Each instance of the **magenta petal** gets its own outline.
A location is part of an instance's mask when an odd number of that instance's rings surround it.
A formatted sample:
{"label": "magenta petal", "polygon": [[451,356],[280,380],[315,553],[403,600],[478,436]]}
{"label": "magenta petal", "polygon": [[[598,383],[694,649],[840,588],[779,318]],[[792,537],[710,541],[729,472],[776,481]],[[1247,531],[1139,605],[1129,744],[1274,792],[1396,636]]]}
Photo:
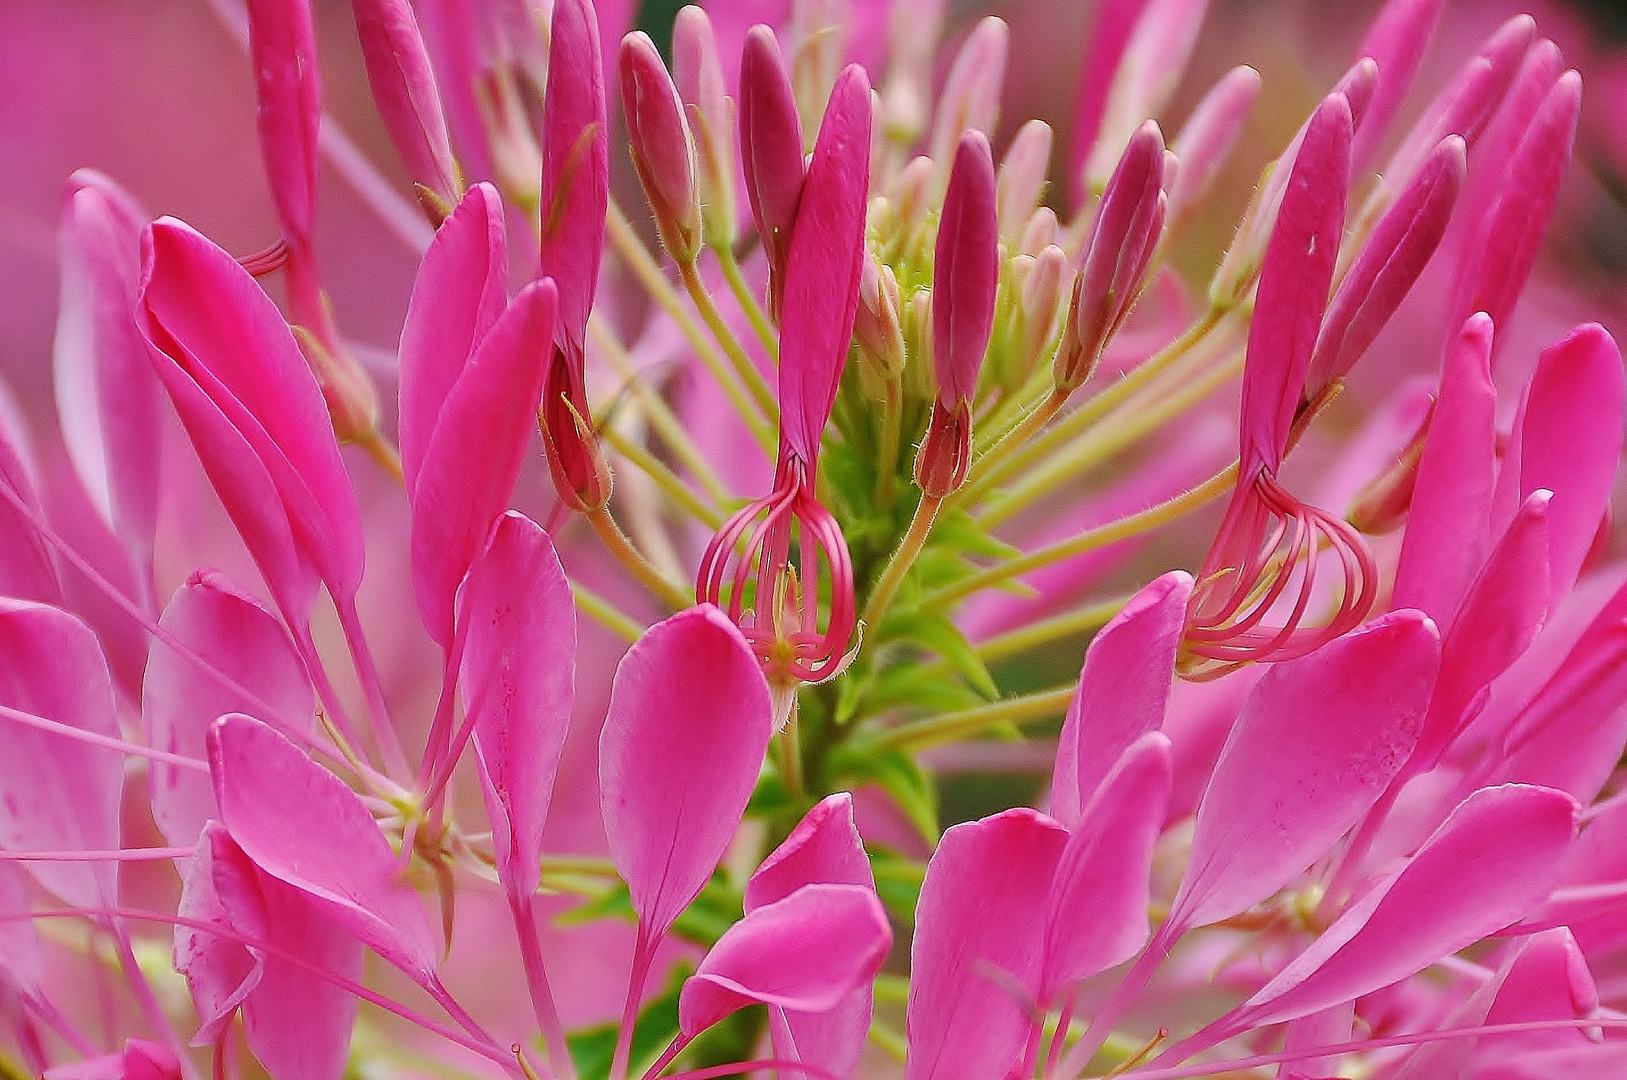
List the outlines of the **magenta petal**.
{"label": "magenta petal", "polygon": [[1150,935],[1147,915],[1153,846],[1163,828],[1172,778],[1171,742],[1161,732],[1149,731],[1130,746],[1096,792],[1073,831],[1059,862],[1047,920],[1043,974],[1039,986],[1040,1000],[1053,1003],[1068,986],[1132,958]]}
{"label": "magenta petal", "polygon": [[[1560,927],[1532,935],[1508,971],[1485,1021],[1489,1025],[1512,1024],[1550,1020],[1570,1020],[1594,1016],[1600,1005],[1599,992],[1582,950],[1568,929]],[[1590,1041],[1584,1029],[1561,1029],[1489,1036],[1480,1040],[1476,1051],[1481,1062],[1493,1062],[1529,1052],[1566,1047],[1586,1047]]]}
{"label": "magenta petal", "polygon": [[[149,227],[138,322],[158,360],[160,373],[195,439],[206,420],[199,415],[205,406],[175,381],[179,375],[195,385],[250,448],[276,489],[295,540],[336,596],[349,600],[361,579],[364,556],[358,507],[338,449],[325,402],[292,334],[273,303],[235,259],[183,223],[165,217]],[[218,488],[241,531],[240,513],[268,515],[270,510],[242,507],[247,497]],[[200,456],[225,457],[236,454],[212,439],[199,447]],[[210,471],[238,468],[233,462],[204,459]],[[258,540],[244,532],[251,549]]]}
{"label": "magenta petal", "polygon": [[[0,595],[58,605],[64,602],[63,584],[55,557],[28,516],[18,512],[9,499],[0,499]],[[46,518],[27,465],[4,431],[0,429],[0,484],[8,488],[40,521]]]}
{"label": "magenta petal", "polygon": [[751,912],[725,932],[684,985],[679,1002],[679,1024],[683,1037],[691,1038],[741,1007],[760,1002],[792,1012],[822,1012],[837,1006],[855,990],[874,981],[893,939],[884,909],[872,889],[856,885],[811,884],[786,897]]}
{"label": "magenta petal", "polygon": [[1307,123],[1262,264],[1243,380],[1241,414],[1241,451],[1245,477],[1261,462],[1273,470],[1280,463],[1303,389],[1312,351],[1323,315],[1342,234],[1349,177],[1349,151],[1352,128],[1350,106],[1341,95],[1328,96]]}
{"label": "magenta petal", "polygon": [[1070,834],[1061,825],[1030,809],[1014,809],[974,823],[958,824],[945,832],[929,864],[921,891],[911,952],[911,981],[906,1023],[909,1043],[905,1080],[944,1080],[961,1077],[1003,1077],[1016,1066],[1029,1029],[1029,996],[1035,993],[1043,957],[1044,917],[1056,870]]}
{"label": "magenta petal", "polygon": [[310,0],[247,0],[250,45],[256,82],[257,116],[262,153],[278,217],[289,240],[301,246],[309,245],[315,205],[322,103]]}
{"label": "magenta petal", "polygon": [[[110,850],[119,847],[124,758],[118,751],[0,719],[0,848],[11,850]],[[0,597],[0,704],[109,738],[119,737],[113,687],[103,655],[93,633],[75,617],[57,608]],[[89,908],[117,906],[115,863],[31,862],[27,867],[40,884],[74,906]]]}
{"label": "magenta petal", "polygon": [[801,128],[794,95],[774,34],[767,26],[753,26],[745,36],[740,68],[739,143],[746,191],[760,240],[768,259],[771,274],[776,281],[783,275],[806,172]]}
{"label": "magenta petal", "polygon": [[449,208],[458,200],[457,166],[453,160],[439,94],[410,0],[351,0],[373,99],[411,180],[429,190]]}
{"label": "magenta petal", "polygon": [[399,876],[400,863],[387,840],[354,791],[269,727],[243,714],[230,714],[217,721],[209,731],[209,759],[222,814],[231,836],[260,869],[311,896],[336,922],[422,985],[432,983],[440,948],[417,893]]}
{"label": "magenta petal", "polygon": [[541,273],[554,278],[559,294],[557,340],[569,343],[580,353],[595,292],[603,246],[608,198],[608,129],[602,61],[597,20],[590,0],[556,0],[553,8],[543,126]]}
{"label": "magenta petal", "polygon": [[839,76],[825,111],[798,210],[789,251],[782,321],[782,358],[779,371],[781,440],[812,469],[842,372],[856,315],[863,254],[871,143],[871,90],[864,70],[852,64]]}
{"label": "magenta petal", "polygon": [[994,166],[986,135],[976,130],[964,132],[957,146],[938,228],[933,266],[932,319],[933,359],[938,385],[938,401],[948,410],[970,405],[976,393],[977,381],[992,332],[1000,266],[999,236]]}
{"label": "magenta petal", "polygon": [[1236,1015],[1251,1028],[1279,1022],[1359,997],[1404,978],[1478,940],[1519,920],[1547,898],[1576,829],[1578,805],[1566,794],[1543,788],[1510,785],[1478,791],[1465,800],[1396,876],[1344,912],[1304,953],[1250,999]]}
{"label": "magenta petal", "polygon": [[426,451],[412,498],[412,553],[414,586],[421,615],[431,636],[446,649],[452,644],[455,592],[499,514],[506,509],[533,431],[555,324],[556,294],[552,280],[544,279],[524,288],[490,330],[448,394]]}
{"label": "magenta petal", "polygon": [[498,518],[485,547],[472,563],[459,595],[458,620],[465,642],[462,668],[463,692],[481,767],[482,788],[493,829],[492,841],[498,876],[514,900],[534,894],[540,877],[543,831],[573,706],[576,639],[574,603],[568,581],[545,531],[522,515],[512,511]]}
{"label": "magenta petal", "polygon": [[[284,717],[302,720],[308,731],[315,715],[312,685],[290,638],[274,616],[218,572],[198,572],[173,595],[159,624],[209,663]],[[142,718],[149,743],[153,748],[199,760],[205,758],[208,727],[222,714],[250,709],[253,704],[162,642],[152,644],[142,686]],[[148,763],[148,785],[154,820],[170,845],[193,845],[207,820],[220,816],[209,777],[160,762]]]}
{"label": "magenta petal", "polygon": [[1170,914],[1170,923],[1183,928],[1202,926],[1231,917],[1264,900],[1317,860],[1366,813],[1413,750],[1437,673],[1440,643],[1434,625],[1414,610],[1388,614],[1302,658],[1272,666],[1251,693],[1225,745],[1198,810],[1189,863]]}
{"label": "magenta petal", "polygon": [[1370,57],[1378,63],[1378,78],[1367,113],[1353,143],[1352,160],[1354,170],[1363,170],[1376,152],[1412,84],[1445,6],[1445,0],[1390,0],[1374,21],[1356,52],[1357,57]]}
{"label": "magenta petal", "polygon": [[88,169],[72,175],[65,198],[59,245],[62,285],[53,357],[57,408],[70,458],[91,500],[144,572],[149,574],[158,502],[159,457],[162,428],[161,396],[133,316],[141,273],[141,232],[149,218],[113,181]]}
{"label": "magenta petal", "polygon": [[1490,372],[1493,326],[1485,313],[1477,313],[1463,326],[1461,335],[1447,353],[1440,391],[1418,468],[1410,513],[1397,566],[1392,601],[1395,607],[1413,607],[1428,613],[1439,625],[1450,626],[1463,598],[1483,562],[1491,541],[1491,510],[1496,479],[1496,402]]}
{"label": "magenta petal", "polygon": [[[190,921],[220,928],[220,935],[195,926],[176,926],[171,959],[176,972],[185,977],[200,1024],[193,1041],[197,1046],[214,1043],[227,1031],[237,1009],[263,978],[266,957],[249,949],[235,937],[241,935],[216,888],[217,876],[231,892],[252,891],[256,872],[218,822],[210,822],[197,838],[196,851],[184,875],[177,915]],[[233,904],[240,911],[243,904]]]}
{"label": "magenta petal", "polygon": [[1142,736],[1161,727],[1174,676],[1175,661],[1193,582],[1190,574],[1174,570],[1146,586],[1097,633],[1088,648],[1078,688],[1069,707],[1060,736],[1052,782],[1051,813],[1071,830],[1079,826],[1081,813],[1125,751]]}
{"label": "magenta petal", "polygon": [[601,806],[612,858],[628,886],[645,935],[656,941],[705,885],[734,834],[756,782],[774,725],[767,683],[752,650],[733,623],[718,609],[706,604],[679,613],[649,629],[626,654],[617,669],[600,744]]}
{"label": "magenta petal", "polygon": [[1596,323],[1574,329],[1567,337],[1542,352],[1521,406],[1496,492],[1496,519],[1507,520],[1515,506],[1543,487],[1555,493],[1550,514],[1551,598],[1556,602],[1568,593],[1580,572],[1606,513],[1627,421],[1627,391],[1620,352],[1611,336]]}
{"label": "magenta petal", "polygon": [[441,224],[420,265],[401,335],[399,351],[400,384],[399,445],[406,489],[414,492],[421,463],[450,390],[487,333],[506,307],[508,260],[503,207],[496,189],[486,182],[472,187],[452,214]]}
{"label": "magenta petal", "polygon": [[747,883],[743,903],[747,912],[784,899],[807,884],[841,884],[874,887],[873,873],[854,819],[852,794],[840,791],[825,798],[807,814],[787,838],[763,861]]}

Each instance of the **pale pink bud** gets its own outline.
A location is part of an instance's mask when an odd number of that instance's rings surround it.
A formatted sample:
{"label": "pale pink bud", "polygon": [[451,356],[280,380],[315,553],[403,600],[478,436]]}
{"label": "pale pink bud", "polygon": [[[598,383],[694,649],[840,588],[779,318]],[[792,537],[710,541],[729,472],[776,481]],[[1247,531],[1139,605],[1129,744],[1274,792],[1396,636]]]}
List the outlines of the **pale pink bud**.
{"label": "pale pink bud", "polygon": [[1020,305],[1024,367],[1030,366],[1040,357],[1055,328],[1064,283],[1069,270],[1069,263],[1065,250],[1054,244],[1040,250],[1022,283]]}
{"label": "pale pink bud", "polygon": [[1063,340],[1053,365],[1056,389],[1069,394],[1088,379],[1109,339],[1116,333],[1142,289],[1162,228],[1168,200],[1161,189],[1165,152],[1161,133],[1156,123],[1149,120],[1138,129],[1108,183],[1085,244],[1081,269],[1076,278]]}
{"label": "pale pink bud", "polygon": [[861,274],[859,300],[855,323],[855,338],[862,357],[870,361],[888,378],[896,377],[904,368],[905,352],[901,323],[901,301],[896,277],[891,267],[879,263],[873,255],[866,251]]}
{"label": "pale pink bud", "polygon": [[1324,319],[1310,366],[1304,397],[1313,401],[1327,385],[1344,377],[1372,343],[1426,267],[1442,239],[1463,186],[1466,167],[1464,143],[1459,136],[1450,136],[1439,145],[1409,186],[1378,225],[1339,286]]}
{"label": "pale pink bud", "polygon": [[789,26],[791,83],[806,141],[803,150],[812,152],[812,140],[838,74],[842,68],[847,50],[848,27],[853,23],[849,0],[792,0]]}
{"label": "pale pink bud", "polygon": [[925,130],[932,103],[932,63],[943,19],[944,0],[892,5],[889,18],[886,80],[881,90],[880,129],[884,136],[905,147],[915,145]]}
{"label": "pale pink bud", "polygon": [[979,131],[968,131],[959,139],[938,231],[933,268],[933,327],[934,363],[939,389],[939,401],[947,408],[968,405],[975,395],[977,380],[991,335],[999,274],[999,249],[994,168],[987,138]]}
{"label": "pale pink bud", "polygon": [[913,159],[902,169],[892,185],[891,201],[897,212],[899,220],[907,227],[924,218],[931,203],[930,194],[935,165],[930,158],[922,156]]}
{"label": "pale pink bud", "polygon": [[739,126],[741,154],[748,199],[770,270],[770,306],[777,314],[784,287],[785,264],[805,174],[802,134],[793,92],[772,31],[759,24],[748,31],[742,55]]}
{"label": "pale pink bud", "polygon": [[699,253],[701,223],[694,146],[677,91],[651,39],[641,31],[634,31],[623,38],[620,56],[620,84],[633,164],[653,212],[663,244],[678,264],[691,264]]}
{"label": "pale pink bud", "polygon": [[1178,85],[1197,40],[1208,6],[1208,0],[1151,0],[1145,6],[1125,49],[1107,94],[1100,125],[1085,162],[1085,182],[1089,191],[1101,191],[1141,122],[1161,111]]}
{"label": "pale pink bud", "polygon": [[1052,144],[1052,129],[1045,122],[1035,119],[1024,124],[1014,136],[1000,167],[997,182],[999,217],[1003,239],[1010,245],[1025,226],[1044,192]]}
{"label": "pale pink bud", "polygon": [[988,135],[993,132],[998,111],[1009,47],[1009,28],[1004,21],[993,15],[981,20],[966,38],[949,71],[939,98],[930,141],[930,156],[942,169],[948,166],[961,133],[971,128]]}
{"label": "pale pink bud", "polygon": [[736,234],[734,143],[732,113],[711,22],[702,8],[690,4],[679,11],[673,27],[673,76],[681,98],[685,104],[697,154],[697,177],[705,242],[718,249],[732,247]]}
{"label": "pale pink bud", "polygon": [[1016,249],[1019,253],[1031,256],[1058,242],[1061,230],[1054,211],[1047,207],[1040,207],[1032,213],[1018,240]]}
{"label": "pale pink bud", "polygon": [[1183,126],[1172,147],[1182,166],[1170,191],[1168,215],[1172,231],[1191,209],[1206,197],[1233,149],[1260,89],[1261,79],[1256,69],[1243,65],[1234,69],[1215,84],[1202,100]]}
{"label": "pale pink bud", "polygon": [[1358,57],[1370,57],[1377,62],[1378,77],[1367,122],[1358,128],[1353,148],[1352,168],[1358,175],[1374,153],[1412,84],[1439,19],[1446,0],[1390,0],[1373,23],[1357,52]]}
{"label": "pale pink bud", "polygon": [[351,0],[372,94],[388,132],[434,224],[438,224],[459,203],[461,192],[456,165],[452,156],[440,98],[414,12],[408,0]]}

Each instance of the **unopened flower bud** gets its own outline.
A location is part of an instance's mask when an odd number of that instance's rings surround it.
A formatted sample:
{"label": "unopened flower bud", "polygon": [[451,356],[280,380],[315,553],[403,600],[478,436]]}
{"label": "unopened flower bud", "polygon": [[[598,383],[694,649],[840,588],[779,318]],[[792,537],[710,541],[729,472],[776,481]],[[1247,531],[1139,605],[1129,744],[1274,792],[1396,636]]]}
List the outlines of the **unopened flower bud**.
{"label": "unopened flower bud", "polygon": [[700,204],[696,182],[695,150],[678,93],[650,37],[639,30],[624,37],[620,54],[620,83],[633,163],[655,218],[660,237],[669,254],[681,265],[691,264],[698,254],[701,240]]}
{"label": "unopened flower bud", "polygon": [[892,6],[889,16],[886,82],[881,89],[880,130],[884,136],[900,146],[914,146],[925,131],[932,100],[932,63],[943,18],[944,0]]}
{"label": "unopened flower bud", "polygon": [[[981,131],[986,135],[994,131],[1009,48],[1010,31],[1006,23],[995,15],[981,20],[967,37],[950,69],[939,97],[930,144],[930,155],[941,169],[947,169],[961,133],[969,129]],[[941,178],[937,189],[943,191]]]}
{"label": "unopened flower bud", "polygon": [[1019,310],[1022,335],[1021,345],[1024,367],[1030,369],[1042,355],[1054,332],[1065,279],[1068,273],[1068,260],[1065,250],[1053,244],[1040,251],[1022,280]]}
{"label": "unopened flower bud", "polygon": [[1016,133],[1000,166],[997,183],[999,215],[1002,237],[1009,245],[1013,245],[1038,205],[1045,187],[1052,142],[1052,131],[1049,125],[1038,119],[1028,121]]}
{"label": "unopened flower bud", "polygon": [[994,169],[987,139],[980,131],[968,130],[958,143],[937,236],[933,270],[933,315],[932,334],[939,400],[948,409],[971,403],[991,335],[999,275],[999,250]]}
{"label": "unopened flower bud", "polygon": [[731,103],[728,97],[712,25],[704,10],[693,4],[680,9],[673,26],[673,78],[688,112],[688,119],[696,151],[698,192],[701,206],[704,240],[708,245],[719,249],[732,248],[736,235],[734,134]]}
{"label": "unopened flower bud", "polygon": [[1244,65],[1234,69],[1215,84],[1198,105],[1182,128],[1172,147],[1182,166],[1170,191],[1168,218],[1171,229],[1177,229],[1191,209],[1206,197],[1231,153],[1260,89],[1261,77],[1255,69]]}
{"label": "unopened flower bud", "polygon": [[793,0],[790,15],[791,84],[805,140],[803,150],[811,152],[815,133],[838,74],[843,66],[847,49],[848,27],[852,22],[849,0]]}
{"label": "unopened flower bud", "polygon": [[1435,403],[1432,397],[1418,430],[1388,466],[1362,488],[1353,501],[1345,520],[1361,533],[1374,536],[1392,532],[1404,523],[1409,513]]}
{"label": "unopened flower bud", "polygon": [[1016,252],[1034,257],[1046,248],[1057,243],[1061,230],[1054,211],[1047,207],[1039,207],[1033,213],[1023,228],[1016,245]]}
{"label": "unopened flower bud", "polygon": [[413,183],[420,189],[420,200],[436,226],[462,197],[457,170],[451,151],[441,101],[415,15],[408,0],[351,0],[370,87],[387,130]]}
{"label": "unopened flower bud", "polygon": [[941,400],[934,403],[933,411],[915,460],[914,479],[920,490],[927,496],[941,498],[954,492],[963,484],[969,470],[971,455],[971,426],[970,405],[963,402],[952,409],[946,409]]}
{"label": "unopened flower bud", "polygon": [[531,125],[530,111],[541,99],[535,88],[524,82],[518,72],[503,63],[481,73],[475,82],[474,95],[483,123],[495,182],[507,202],[522,208],[540,207],[542,154]]}
{"label": "unopened flower bud", "polygon": [[904,232],[924,219],[931,202],[930,196],[934,165],[931,159],[917,156],[908,163],[895,179],[890,200]]}
{"label": "unopened flower bud", "polygon": [[772,31],[759,24],[747,32],[742,56],[739,123],[741,153],[747,193],[770,273],[769,294],[770,310],[777,317],[783,292],[786,260],[805,175],[801,126],[792,89]]}
{"label": "unopened flower bud", "polygon": [[1075,279],[1064,336],[1052,369],[1056,390],[1069,394],[1089,378],[1109,340],[1119,329],[1143,287],[1162,229],[1167,200],[1162,188],[1165,152],[1161,134],[1155,122],[1149,121],[1136,132],[1108,183],[1086,241],[1081,268]]}
{"label": "unopened flower bud", "polygon": [[372,381],[348,352],[327,349],[314,331],[296,324],[291,327],[302,352],[316,379],[328,409],[336,437],[342,442],[364,441],[374,436],[378,413],[378,397]]}
{"label": "unopened flower bud", "polygon": [[901,324],[901,303],[896,278],[891,267],[880,264],[868,251],[864,258],[855,324],[855,338],[862,358],[886,379],[896,379],[902,371],[905,363],[905,350]]}
{"label": "unopened flower bud", "polygon": [[926,401],[935,398],[938,392],[935,373],[931,330],[933,298],[930,289],[919,289],[909,296],[904,308],[903,331],[907,354],[912,360],[905,367],[905,380],[906,396]]}

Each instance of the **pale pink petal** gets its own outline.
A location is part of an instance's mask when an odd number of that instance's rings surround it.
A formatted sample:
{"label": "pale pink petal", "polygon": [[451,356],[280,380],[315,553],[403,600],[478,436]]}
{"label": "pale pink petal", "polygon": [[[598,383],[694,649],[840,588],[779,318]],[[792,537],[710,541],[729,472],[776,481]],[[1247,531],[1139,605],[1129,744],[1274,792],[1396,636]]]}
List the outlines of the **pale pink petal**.
{"label": "pale pink petal", "polygon": [[1168,921],[1175,926],[1194,928],[1231,917],[1273,894],[1324,854],[1336,840],[1362,818],[1404,762],[1418,736],[1438,667],[1440,641],[1432,623],[1415,611],[1386,615],[1302,658],[1273,666],[1254,688],[1227,741],[1199,808],[1190,859]]}
{"label": "pale pink petal", "polygon": [[[28,516],[19,512],[9,499],[0,499],[0,595],[59,605],[64,602],[63,584],[55,557]],[[45,518],[33,480],[22,456],[4,431],[0,431],[0,485],[6,485],[40,520]]]}
{"label": "pale pink petal", "polygon": [[0,930],[0,983],[25,997],[38,994],[44,969],[38,936],[31,919],[16,917],[30,910],[32,900],[21,868],[13,864],[0,866]]}
{"label": "pale pink petal", "polygon": [[[195,653],[262,702],[276,708],[278,717],[302,720],[307,731],[315,724],[313,688],[291,639],[272,614],[218,572],[200,571],[173,595],[159,624]],[[201,761],[206,755],[206,735],[211,724],[222,714],[250,709],[253,703],[162,642],[153,642],[142,684],[142,720],[151,747]],[[160,762],[148,763],[148,788],[154,820],[170,845],[193,845],[207,819],[220,816],[209,777]]]}
{"label": "pale pink petal", "polygon": [[1354,170],[1361,172],[1375,154],[1414,80],[1445,5],[1445,0],[1390,0],[1373,22],[1356,53],[1357,57],[1371,57],[1378,63],[1378,79],[1365,121],[1352,144],[1352,165]]}
{"label": "pale pink petal", "polygon": [[1069,707],[1060,736],[1052,782],[1051,813],[1070,829],[1078,828],[1084,810],[1127,749],[1144,734],[1161,728],[1173,681],[1176,655],[1184,625],[1186,604],[1192,589],[1191,575],[1174,570],[1146,586],[1096,634],[1088,649],[1077,689]]}
{"label": "pale pink petal", "polygon": [[975,129],[990,137],[994,136],[1009,51],[1010,29],[1002,19],[991,15],[981,19],[966,37],[949,68],[938,96],[928,148],[929,155],[944,177],[962,132]]}
{"label": "pale pink petal", "polygon": [[1172,231],[1204,199],[1220,174],[1248,118],[1261,86],[1260,72],[1243,64],[1230,71],[1212,87],[1186,120],[1171,147],[1179,163],[1175,181],[1169,193],[1168,217]]}
{"label": "pale pink petal", "polygon": [[256,873],[220,823],[211,820],[198,836],[195,853],[186,869],[176,915],[193,922],[220,929],[218,934],[197,926],[176,926],[171,957],[175,971],[186,979],[200,1026],[192,1041],[199,1045],[215,1043],[227,1030],[244,999],[256,988],[264,974],[265,955],[252,951],[236,938],[244,932],[236,928],[217,887],[217,877],[228,892],[239,894],[235,907],[240,911],[244,906],[240,893],[253,891]]}
{"label": "pale pink petal", "polygon": [[1073,142],[1068,155],[1069,194],[1075,206],[1082,205],[1089,193],[1085,190],[1085,166],[1100,133],[1109,92],[1127,45],[1150,0],[1103,0],[1096,10],[1082,69],[1074,116]]}

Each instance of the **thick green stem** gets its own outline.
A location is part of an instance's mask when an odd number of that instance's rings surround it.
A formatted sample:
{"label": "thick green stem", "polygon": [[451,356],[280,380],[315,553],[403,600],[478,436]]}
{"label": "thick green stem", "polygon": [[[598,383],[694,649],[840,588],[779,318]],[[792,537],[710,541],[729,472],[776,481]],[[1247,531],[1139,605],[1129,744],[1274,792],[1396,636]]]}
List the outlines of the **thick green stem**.
{"label": "thick green stem", "polygon": [[714,337],[729,359],[737,376],[755,401],[763,416],[771,424],[778,424],[778,407],[773,393],[765,380],[732,331],[727,326],[699,274],[696,263],[680,264],[680,275],[691,298]]}
{"label": "thick green stem", "polygon": [[731,249],[723,244],[712,248],[732,292],[751,324],[755,333],[770,357],[777,363],[779,356],[779,345],[778,334],[769,321],[760,303],[743,276],[740,266]]}
{"label": "thick green stem", "polygon": [[907,572],[924,545],[944,498],[923,493],[914,513],[907,532],[890,560],[872,592],[864,610],[862,622],[870,627],[878,628]]}

